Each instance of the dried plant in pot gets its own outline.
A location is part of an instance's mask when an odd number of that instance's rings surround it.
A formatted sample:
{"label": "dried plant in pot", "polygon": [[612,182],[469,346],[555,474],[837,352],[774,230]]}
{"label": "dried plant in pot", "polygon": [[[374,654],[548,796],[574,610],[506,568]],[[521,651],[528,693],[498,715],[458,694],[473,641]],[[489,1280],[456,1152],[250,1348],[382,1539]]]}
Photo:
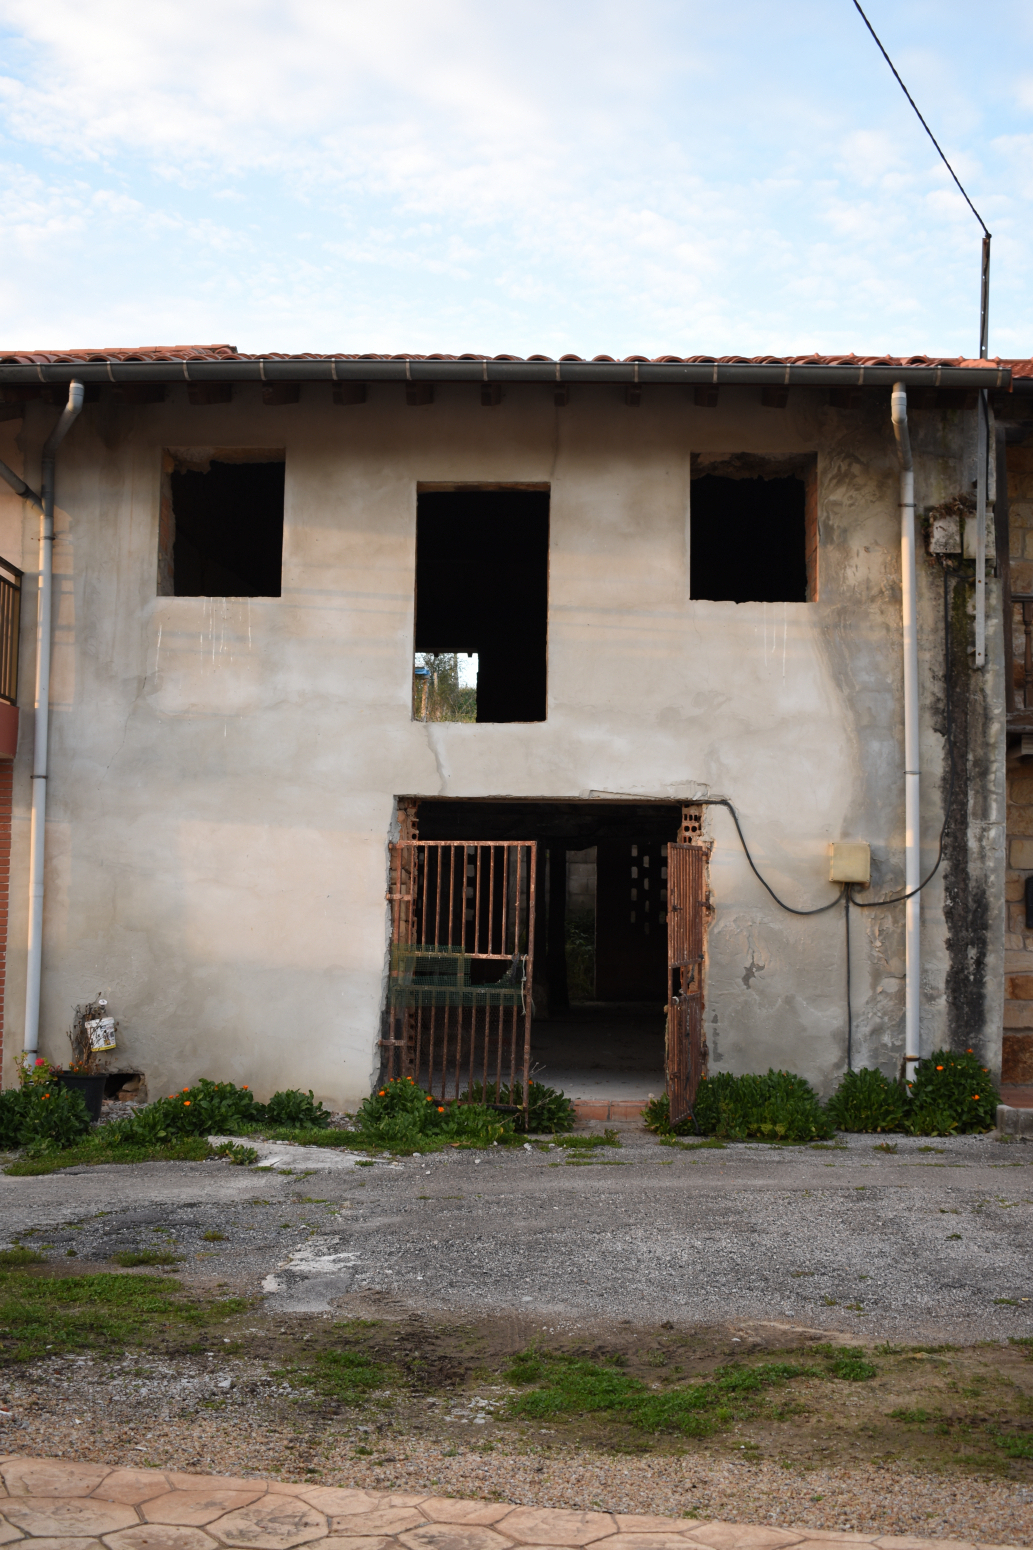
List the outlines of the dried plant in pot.
{"label": "dried plant in pot", "polygon": [[117,1025],[115,1019],[107,1015],[107,1001],[98,996],[93,1001],[75,1006],[72,1026],[67,1035],[72,1049],[72,1058],[60,1078],[63,1085],[80,1091],[93,1121],[100,1120],[106,1075],[98,1069],[101,1055],[116,1046],[115,1035]]}

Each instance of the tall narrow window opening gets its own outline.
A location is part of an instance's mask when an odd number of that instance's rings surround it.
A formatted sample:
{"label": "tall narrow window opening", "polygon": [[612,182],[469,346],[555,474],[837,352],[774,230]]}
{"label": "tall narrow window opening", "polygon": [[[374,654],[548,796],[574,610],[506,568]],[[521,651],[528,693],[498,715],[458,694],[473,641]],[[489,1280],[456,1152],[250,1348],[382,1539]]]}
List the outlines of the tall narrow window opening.
{"label": "tall narrow window opening", "polygon": [[417,500],[416,607],[413,713],[416,719],[473,720],[483,723],[542,721],[546,716],[549,495],[545,490],[468,489],[420,492]]}
{"label": "tall narrow window opening", "polygon": [[182,596],[279,597],[281,593],[285,468],[283,453],[224,456],[213,450],[210,456],[167,454],[166,481],[163,493],[159,569],[159,594]]}

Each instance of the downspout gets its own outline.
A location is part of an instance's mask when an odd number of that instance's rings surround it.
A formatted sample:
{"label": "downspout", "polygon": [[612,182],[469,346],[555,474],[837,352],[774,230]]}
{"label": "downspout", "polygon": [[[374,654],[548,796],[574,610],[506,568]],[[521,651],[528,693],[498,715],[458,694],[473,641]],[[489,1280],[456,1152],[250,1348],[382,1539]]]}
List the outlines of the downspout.
{"label": "downspout", "polygon": [[920,808],[917,591],[913,460],[907,420],[906,386],[900,381],[894,385],[891,397],[891,411],[900,467],[900,495],[903,663],[904,673],[905,878],[906,910],[905,935],[905,1081],[912,1082],[920,1055],[921,944],[920,933]]}
{"label": "downspout", "polygon": [[29,872],[29,910],[24,1042],[25,1054],[35,1054],[38,1048],[41,987],[46,797],[51,647],[53,522],[56,453],[83,405],[84,385],[74,380],[69,384],[68,403],[42,450],[42,504],[36,647],[36,673]]}

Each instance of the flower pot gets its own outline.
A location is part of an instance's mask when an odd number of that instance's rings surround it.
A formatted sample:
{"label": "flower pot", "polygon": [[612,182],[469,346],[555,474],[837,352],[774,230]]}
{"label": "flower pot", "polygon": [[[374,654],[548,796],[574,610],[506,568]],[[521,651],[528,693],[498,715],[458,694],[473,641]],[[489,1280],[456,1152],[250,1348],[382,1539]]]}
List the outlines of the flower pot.
{"label": "flower pot", "polygon": [[62,1086],[75,1090],[81,1093],[91,1118],[94,1122],[99,1122],[106,1078],[104,1074],[80,1074],[63,1072],[59,1079]]}

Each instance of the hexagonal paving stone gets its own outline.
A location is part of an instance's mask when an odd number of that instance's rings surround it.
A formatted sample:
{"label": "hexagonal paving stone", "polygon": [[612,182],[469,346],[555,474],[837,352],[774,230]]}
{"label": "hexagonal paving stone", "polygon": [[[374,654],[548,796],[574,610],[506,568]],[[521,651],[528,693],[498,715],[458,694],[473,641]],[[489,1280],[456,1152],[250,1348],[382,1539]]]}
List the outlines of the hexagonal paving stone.
{"label": "hexagonal paving stone", "polygon": [[597,1512],[580,1512],[542,1508],[518,1508],[497,1522],[497,1526],[504,1534],[520,1540],[523,1544],[581,1546],[615,1532],[615,1524],[611,1515]]}
{"label": "hexagonal paving stone", "polygon": [[327,1520],[323,1514],[300,1500],[276,1494],[269,1494],[249,1507],[232,1512],[212,1525],[212,1531],[225,1545],[246,1547],[250,1550],[292,1550],[296,1546],[327,1537],[328,1530]]}
{"label": "hexagonal paving stone", "polygon": [[19,1530],[0,1518],[0,1545],[5,1545],[20,1539],[22,1537]]}
{"label": "hexagonal paving stone", "polygon": [[392,1550],[396,1541],[384,1536],[330,1536],[319,1542],[320,1550]]}
{"label": "hexagonal paving stone", "polygon": [[170,1488],[189,1491],[220,1490],[262,1491],[268,1488],[269,1482],[261,1479],[241,1477],[226,1477],[218,1475],[192,1474],[166,1470],[164,1472]]}
{"label": "hexagonal paving stone", "polygon": [[31,1544],[32,1550],[40,1546],[42,1550],[105,1550],[100,1540],[89,1538],[64,1537],[60,1538],[47,1538],[43,1537],[26,1541],[27,1546]]}
{"label": "hexagonal paving stone", "polygon": [[975,1546],[970,1542],[953,1540],[935,1540],[919,1537],[886,1535],[874,1539],[873,1543],[882,1550],[943,1550],[944,1546],[949,1546],[949,1550],[975,1550]]}
{"label": "hexagonal paving stone", "polygon": [[98,1537],[138,1522],[136,1511],[129,1505],[102,1502],[89,1498],[31,1497],[9,1497],[3,1504],[3,1517],[26,1533],[41,1537]]}
{"label": "hexagonal paving stone", "polygon": [[792,1532],[752,1525],[717,1521],[698,1529],[693,1529],[690,1535],[691,1541],[714,1550],[778,1550],[782,1547],[800,1542],[801,1536]]}
{"label": "hexagonal paving stone", "polygon": [[672,1527],[667,1533],[657,1532],[613,1535],[592,1542],[592,1550],[697,1550],[692,1541]]}
{"label": "hexagonal paving stone", "polygon": [[121,1502],[130,1505],[136,1505],[167,1492],[169,1488],[165,1475],[161,1471],[154,1469],[119,1468],[111,1471],[91,1494],[94,1499]]}
{"label": "hexagonal paving stone", "polygon": [[336,1536],[379,1534],[395,1535],[419,1527],[425,1522],[420,1512],[413,1508],[378,1507],[371,1511],[355,1514],[332,1515],[330,1521],[330,1533]]}
{"label": "hexagonal paving stone", "polygon": [[410,1550],[511,1550],[512,1542],[488,1527],[476,1524],[449,1523],[437,1522],[423,1526],[400,1536],[400,1543]]}
{"label": "hexagonal paving stone", "polygon": [[435,1522],[491,1525],[512,1510],[511,1504],[435,1497],[420,1502],[420,1511],[428,1518]]}
{"label": "hexagonal paving stone", "polygon": [[[224,1489],[214,1482],[209,1489],[174,1490],[141,1504],[141,1513],[148,1522],[187,1525],[201,1527],[231,1511],[248,1506],[266,1494],[261,1484],[249,1490]],[[197,1485],[197,1476],[191,1484]]]}
{"label": "hexagonal paving stone", "polygon": [[84,1496],[91,1492],[112,1472],[110,1466],[82,1464],[71,1461],[43,1459],[39,1460],[17,1458],[0,1466],[0,1473],[10,1495],[55,1496],[67,1497]]}
{"label": "hexagonal paving stone", "polygon": [[199,1528],[183,1525],[147,1523],[134,1526],[105,1537],[104,1543],[108,1550],[218,1550],[216,1542]]}
{"label": "hexagonal paving stone", "polygon": [[[676,1528],[675,1522],[670,1517],[642,1514],[614,1514],[619,1532],[628,1533],[670,1532]],[[690,1526],[687,1524],[677,1525],[678,1532],[683,1532]],[[691,1527],[699,1527],[698,1522]]]}
{"label": "hexagonal paving stone", "polygon": [[355,1515],[376,1510],[384,1506],[385,1502],[382,1495],[357,1488],[346,1488],[294,1485],[279,1482],[270,1485],[270,1491],[292,1495],[330,1516]]}

